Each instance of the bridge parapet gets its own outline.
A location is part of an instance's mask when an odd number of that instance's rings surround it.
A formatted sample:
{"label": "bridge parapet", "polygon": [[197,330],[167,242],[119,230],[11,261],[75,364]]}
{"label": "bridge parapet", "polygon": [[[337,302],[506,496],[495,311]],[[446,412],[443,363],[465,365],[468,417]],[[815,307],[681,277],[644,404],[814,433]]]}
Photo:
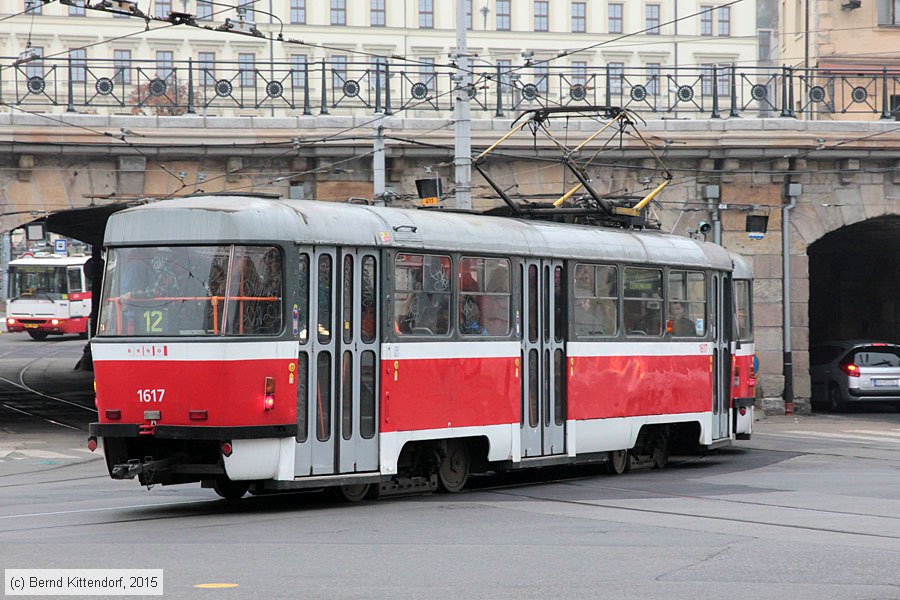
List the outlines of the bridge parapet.
{"label": "bridge parapet", "polygon": [[[432,115],[452,112],[458,71],[448,66],[424,66],[386,59],[374,63],[319,60],[312,62],[275,61],[260,69],[239,62],[218,60],[213,63],[190,59],[160,65],[156,60],[53,57],[28,59],[0,58],[1,64],[15,64],[0,82],[0,101],[28,110],[166,115],[271,116],[342,114],[400,113],[409,111]],[[893,69],[803,69],[785,66],[705,65],[689,67],[633,66],[486,65],[472,67],[472,84],[466,90],[477,118],[505,117],[526,109],[553,106],[615,105],[625,107],[648,118],[706,118],[762,116],[801,117],[810,119],[891,118],[897,114],[896,98],[900,98],[900,71]]]}

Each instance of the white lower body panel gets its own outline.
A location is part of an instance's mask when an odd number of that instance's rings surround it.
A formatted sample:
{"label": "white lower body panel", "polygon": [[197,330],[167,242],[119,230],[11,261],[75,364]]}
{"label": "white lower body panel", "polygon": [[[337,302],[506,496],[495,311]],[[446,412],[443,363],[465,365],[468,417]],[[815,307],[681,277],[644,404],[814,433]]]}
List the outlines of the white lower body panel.
{"label": "white lower body panel", "polygon": [[232,441],[233,450],[232,455],[224,458],[225,472],[232,481],[270,480],[294,480],[294,459],[296,442],[294,438],[266,438],[264,439],[236,439]]}

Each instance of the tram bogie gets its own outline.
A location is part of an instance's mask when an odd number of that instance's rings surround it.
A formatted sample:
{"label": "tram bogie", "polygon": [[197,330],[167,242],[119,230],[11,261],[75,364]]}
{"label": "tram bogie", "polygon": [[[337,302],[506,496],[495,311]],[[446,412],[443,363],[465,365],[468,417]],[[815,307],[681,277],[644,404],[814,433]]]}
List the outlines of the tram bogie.
{"label": "tram bogie", "polygon": [[750,432],[751,422],[734,405],[753,397],[750,268],[718,246],[662,234],[468,215],[242,197],[217,196],[165,201],[116,213],[107,227],[107,263],[98,335],[92,340],[99,415],[90,435],[103,439],[110,475],[151,484],[200,482],[228,498],[247,488],[253,493],[332,486],[343,500],[428,490],[460,491],[472,473],[604,461],[617,473],[644,466],[662,468],[673,451],[723,445]]}

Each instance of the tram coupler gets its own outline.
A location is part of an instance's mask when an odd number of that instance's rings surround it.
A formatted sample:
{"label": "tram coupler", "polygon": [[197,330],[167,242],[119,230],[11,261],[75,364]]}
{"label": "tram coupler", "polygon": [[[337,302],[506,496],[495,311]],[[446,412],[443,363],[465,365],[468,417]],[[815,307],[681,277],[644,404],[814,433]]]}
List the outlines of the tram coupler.
{"label": "tram coupler", "polygon": [[113,466],[110,472],[111,479],[134,479],[136,476],[148,474],[152,478],[153,474],[166,469],[173,465],[180,457],[176,456],[161,460],[155,460],[151,457],[145,457],[143,460],[139,459],[130,459],[125,463],[121,463]]}

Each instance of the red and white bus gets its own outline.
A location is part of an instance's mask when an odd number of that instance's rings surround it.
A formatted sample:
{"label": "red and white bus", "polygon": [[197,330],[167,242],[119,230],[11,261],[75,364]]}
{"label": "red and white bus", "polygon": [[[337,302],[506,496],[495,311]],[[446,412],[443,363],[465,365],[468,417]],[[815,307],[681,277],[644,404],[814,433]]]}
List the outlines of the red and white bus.
{"label": "red and white bus", "polygon": [[28,254],[9,262],[9,300],[7,307],[6,327],[9,332],[27,332],[34,340],[45,340],[49,335],[76,334],[87,337],[92,295],[89,288],[90,283],[85,276],[84,265],[89,257],[83,256],[37,256]]}
{"label": "red and white bus", "polygon": [[99,421],[91,425],[90,448],[102,444],[112,478],[138,478],[144,485],[200,482],[228,498],[270,490],[329,487],[353,501],[377,489],[462,489],[470,473],[602,460],[616,474],[638,464],[664,466],[673,446],[717,447],[750,430],[735,414],[734,394],[750,397],[751,375],[743,357],[752,354],[749,268],[720,246],[666,234],[487,216],[245,196],[214,195],[162,201],[118,212],[109,219],[105,239],[107,255],[98,334],[92,341]]}

